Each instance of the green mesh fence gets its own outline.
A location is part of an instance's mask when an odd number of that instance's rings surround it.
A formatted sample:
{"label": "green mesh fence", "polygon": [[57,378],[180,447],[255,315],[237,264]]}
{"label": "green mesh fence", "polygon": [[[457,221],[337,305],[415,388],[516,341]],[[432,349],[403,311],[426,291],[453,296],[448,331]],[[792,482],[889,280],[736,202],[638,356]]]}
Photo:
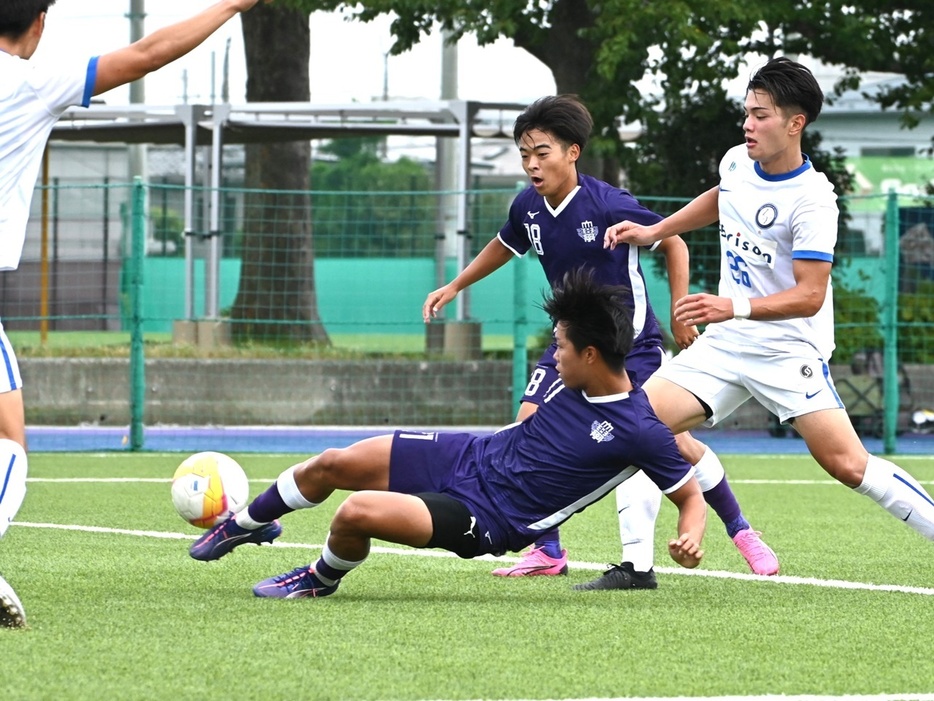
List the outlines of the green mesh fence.
{"label": "green mesh fence", "polygon": [[[337,425],[370,426],[501,425],[513,419],[529,368],[548,342],[549,323],[537,305],[546,281],[533,256],[515,261],[480,282],[430,326],[422,323],[421,306],[428,292],[455,276],[460,262],[471,259],[500,229],[515,189],[462,192],[284,192],[235,189],[191,191],[194,216],[185,222],[185,188],[157,184],[64,186],[54,183],[38,191],[21,269],[0,274],[0,315],[21,361],[28,424],[131,425],[129,447],[142,448],[142,425]],[[895,452],[899,433],[912,430],[913,413],[934,407],[934,236],[934,210],[926,201],[893,196],[842,199],[846,211],[833,276],[837,329],[833,374],[856,427],[864,435],[885,436],[888,451]],[[714,290],[719,273],[719,244],[714,231],[689,234],[693,290]],[[642,259],[653,307],[666,325],[669,296],[662,264],[648,252]],[[725,427],[785,432],[751,401],[732,416]],[[462,196],[469,230],[445,232],[441,208]],[[684,201],[642,197],[643,202],[663,215],[676,210]]]}

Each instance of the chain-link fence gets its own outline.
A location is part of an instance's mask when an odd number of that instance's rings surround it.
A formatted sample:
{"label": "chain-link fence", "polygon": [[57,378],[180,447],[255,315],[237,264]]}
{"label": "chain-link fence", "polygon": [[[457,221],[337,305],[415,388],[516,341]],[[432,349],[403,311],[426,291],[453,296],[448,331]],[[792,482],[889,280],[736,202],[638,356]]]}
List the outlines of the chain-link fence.
{"label": "chain-link fence", "polygon": [[[286,192],[225,189],[219,192],[161,184],[63,186],[53,183],[37,192],[23,261],[19,271],[0,273],[0,316],[21,360],[28,423],[130,425],[130,447],[142,447],[142,425],[501,425],[513,419],[529,368],[548,342],[549,324],[538,305],[546,282],[533,255],[511,263],[474,286],[428,327],[422,322],[421,307],[428,292],[447,281],[494,236],[502,224],[515,190],[372,192]],[[894,196],[843,199],[845,213],[833,277],[838,346],[831,363],[839,390],[860,433],[886,437],[886,447],[895,451],[898,433],[913,428],[912,415],[934,407],[934,235],[934,207]],[[717,235],[697,232],[689,236],[693,289],[716,289],[720,255]],[[664,325],[670,300],[663,267],[647,252],[642,258],[652,303]],[[727,427],[784,432],[758,407],[738,410]],[[469,231],[445,231],[441,210],[454,198],[467,203]],[[643,202],[663,215],[678,209],[684,201],[642,197]],[[187,195],[197,216],[187,228],[182,215]]]}

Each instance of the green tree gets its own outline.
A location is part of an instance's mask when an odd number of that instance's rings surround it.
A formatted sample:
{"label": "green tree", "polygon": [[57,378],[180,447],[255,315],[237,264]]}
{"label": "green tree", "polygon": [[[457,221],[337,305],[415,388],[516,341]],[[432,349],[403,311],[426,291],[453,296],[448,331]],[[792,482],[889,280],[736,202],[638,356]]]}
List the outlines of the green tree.
{"label": "green tree", "polygon": [[436,227],[432,212],[436,209],[437,197],[430,193],[432,180],[424,166],[411,159],[404,157],[395,162],[383,162],[377,153],[384,140],[380,138],[342,138],[329,141],[320,149],[323,154],[335,156],[336,161],[316,160],[311,169],[311,178],[315,186],[315,226],[316,256],[378,256],[385,257],[428,256],[433,255]]}
{"label": "green tree", "polygon": [[[482,46],[505,36],[545,64],[554,75],[557,92],[579,93],[593,111],[597,128],[596,151],[616,155],[618,121],[640,121],[652,107],[653,100],[636,83],[647,76],[656,76],[667,92],[701,93],[737,76],[750,52],[768,56],[776,53],[805,54],[848,69],[840,88],[857,86],[859,71],[887,71],[906,75],[906,84],[887,89],[879,96],[880,104],[902,110],[907,125],[911,125],[919,111],[931,111],[934,98],[934,55],[930,50],[934,32],[934,4],[927,0],[823,0],[814,4],[780,0],[767,3],[737,3],[730,0],[687,0],[649,3],[642,0],[557,0],[541,3],[513,0],[368,0],[352,3],[329,0],[284,0],[306,10],[344,9],[365,22],[384,14],[393,16],[394,53],[404,52],[440,24],[454,40],[473,32]],[[601,168],[592,162],[582,167],[599,176]]]}

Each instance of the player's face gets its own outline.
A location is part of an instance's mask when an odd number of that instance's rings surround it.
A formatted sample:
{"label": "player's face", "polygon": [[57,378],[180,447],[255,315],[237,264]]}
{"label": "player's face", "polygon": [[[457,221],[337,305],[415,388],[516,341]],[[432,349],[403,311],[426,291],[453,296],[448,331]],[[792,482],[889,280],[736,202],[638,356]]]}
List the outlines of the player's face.
{"label": "player's face", "polygon": [[518,142],[523,168],[536,191],[545,198],[552,207],[557,207],[578,184],[576,162],[580,154],[580,147],[576,144],[565,147],[549,133],[536,129],[530,129],[523,134]]}
{"label": "player's face", "polygon": [[555,336],[557,348],[554,354],[556,368],[563,383],[568,387],[574,389],[581,389],[586,386],[588,377],[587,349],[580,353],[566,336],[566,324],[559,322],[555,328]]}
{"label": "player's face", "polygon": [[804,124],[804,115],[787,114],[781,109],[775,106],[771,96],[763,91],[748,91],[744,107],[746,116],[743,125],[746,142],[747,152],[752,159],[758,162],[765,172],[771,174],[787,173],[801,166],[803,162],[800,150],[800,134]]}

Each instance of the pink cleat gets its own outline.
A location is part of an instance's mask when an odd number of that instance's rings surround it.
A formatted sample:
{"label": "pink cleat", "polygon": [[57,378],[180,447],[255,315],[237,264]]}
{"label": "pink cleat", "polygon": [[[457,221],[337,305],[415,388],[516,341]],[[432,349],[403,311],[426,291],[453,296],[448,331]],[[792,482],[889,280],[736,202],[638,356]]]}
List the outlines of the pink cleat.
{"label": "pink cleat", "polygon": [[553,558],[547,555],[542,548],[533,548],[523,553],[519,562],[509,567],[499,568],[492,571],[495,576],[513,577],[532,576],[547,576],[566,575],[568,571],[566,550],[561,550],[561,558]]}
{"label": "pink cleat", "polygon": [[760,575],[773,575],[779,572],[779,563],[773,550],[760,539],[761,533],[750,529],[740,530],[732,539],[737,548],[746,560],[753,573]]}

